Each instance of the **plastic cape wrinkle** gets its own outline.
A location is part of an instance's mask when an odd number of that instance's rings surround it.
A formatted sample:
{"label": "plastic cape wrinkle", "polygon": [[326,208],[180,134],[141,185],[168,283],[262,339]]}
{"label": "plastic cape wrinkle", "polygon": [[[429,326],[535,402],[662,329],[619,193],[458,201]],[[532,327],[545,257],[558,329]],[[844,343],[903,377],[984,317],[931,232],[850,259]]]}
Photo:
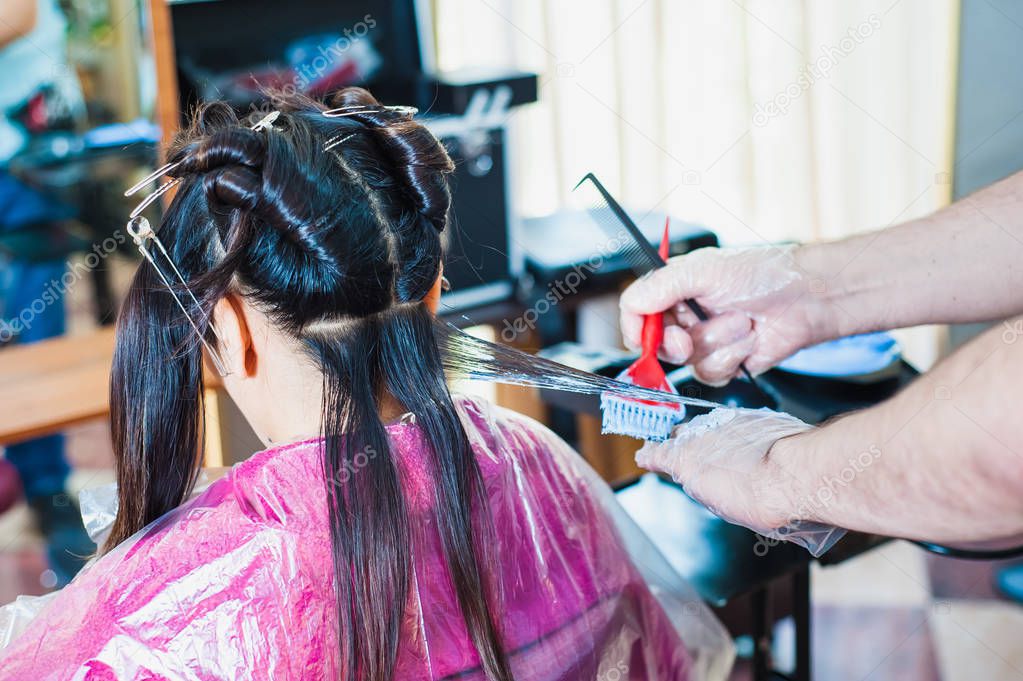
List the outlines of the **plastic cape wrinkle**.
{"label": "plastic cape wrinkle", "polygon": [[[338,653],[332,565],[320,442],[309,441],[258,452],[197,496],[88,566],[71,584],[45,604],[26,628],[0,654],[0,679],[312,679],[337,677]],[[636,681],[725,680],[733,657],[730,638],[690,586],[682,581],[618,505],[608,486],[563,442],[536,422],[472,398],[455,398],[484,478],[494,532],[490,546],[494,560],[486,568],[500,636],[517,681],[572,681],[598,678]],[[413,423],[387,426],[409,508],[412,533],[413,591],[407,601],[394,679],[482,679],[478,655],[469,638],[440,546],[431,459],[424,435]]]}

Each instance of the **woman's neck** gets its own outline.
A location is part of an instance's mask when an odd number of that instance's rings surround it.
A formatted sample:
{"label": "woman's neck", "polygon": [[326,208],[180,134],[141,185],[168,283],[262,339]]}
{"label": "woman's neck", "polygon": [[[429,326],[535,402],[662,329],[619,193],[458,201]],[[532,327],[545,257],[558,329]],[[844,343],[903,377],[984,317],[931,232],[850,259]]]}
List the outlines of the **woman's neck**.
{"label": "woman's neck", "polygon": [[[310,419],[299,418],[292,422],[273,427],[264,433],[256,433],[266,446],[280,445],[313,439],[323,436],[318,411],[312,412],[317,416],[315,425]],[[380,419],[386,425],[399,422],[408,412],[401,403],[388,393],[381,401],[379,412]]]}
{"label": "woman's neck", "polygon": [[[245,381],[242,386],[229,380],[225,381],[228,391],[260,439],[268,446],[313,439],[322,435],[323,374],[302,356],[288,356],[282,353],[271,360],[274,366],[263,366],[257,381]],[[398,421],[408,410],[392,395],[386,391],[379,400],[378,413],[384,424]]]}

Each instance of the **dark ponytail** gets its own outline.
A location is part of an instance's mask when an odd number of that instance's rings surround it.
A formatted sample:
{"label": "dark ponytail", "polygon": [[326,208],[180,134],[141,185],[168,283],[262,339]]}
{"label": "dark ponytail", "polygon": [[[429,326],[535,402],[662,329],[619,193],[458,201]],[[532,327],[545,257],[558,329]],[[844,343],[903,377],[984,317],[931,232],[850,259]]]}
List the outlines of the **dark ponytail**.
{"label": "dark ponytail", "polygon": [[[502,599],[484,573],[492,530],[482,476],[445,381],[431,313],[423,300],[439,275],[450,197],[446,176],[453,166],[443,148],[427,130],[400,113],[380,108],[366,91],[353,88],[340,92],[331,105],[370,107],[355,116],[324,118],[322,104],[291,98],[271,102],[281,113],[271,131],[251,131],[223,104],[210,104],[198,113],[195,124],[172,145],[171,159],[183,161],[174,174],[183,181],[158,233],[201,303],[194,315],[206,330],[214,302],[234,287],[301,342],[323,373],[323,461],[333,552],[343,680],[388,681],[393,675],[412,578],[412,529],[398,468],[380,414],[381,401],[390,396],[415,415],[432,452],[440,536],[461,611],[487,678],[503,681],[513,679],[494,618]],[[120,319],[111,396],[121,505],[108,548],[182,502],[194,485],[201,458],[201,361],[198,339],[146,263],[138,271]],[[346,140],[324,152],[329,140]]]}
{"label": "dark ponytail", "polygon": [[199,470],[203,435],[202,368],[199,345],[187,335],[192,329],[169,325],[165,322],[178,308],[151,268],[140,268],[130,288],[119,319],[111,380],[111,426],[119,494],[119,507],[107,546],[111,547],[159,516],[182,503],[194,486]]}

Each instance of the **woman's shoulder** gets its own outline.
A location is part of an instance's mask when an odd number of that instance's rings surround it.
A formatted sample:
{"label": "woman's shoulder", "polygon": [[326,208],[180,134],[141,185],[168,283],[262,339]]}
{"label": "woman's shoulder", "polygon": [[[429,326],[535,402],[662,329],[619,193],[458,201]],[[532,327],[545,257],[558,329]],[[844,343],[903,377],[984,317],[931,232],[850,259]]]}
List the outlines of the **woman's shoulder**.
{"label": "woman's shoulder", "polygon": [[452,399],[465,424],[476,430],[505,430],[514,429],[553,434],[542,423],[530,417],[510,409],[495,404],[482,396],[463,394],[453,394]]}
{"label": "woman's shoulder", "polygon": [[530,435],[548,442],[555,442],[564,447],[569,447],[561,438],[540,421],[509,408],[498,405],[481,396],[461,394],[453,394],[453,400],[465,423],[479,429],[495,429],[507,432],[517,432]]}
{"label": "woman's shoulder", "polygon": [[312,529],[304,524],[322,518],[326,504],[321,439],[313,438],[297,442],[273,446],[258,452],[234,466],[225,478],[239,513],[250,521],[284,529],[290,527],[306,532]]}
{"label": "woman's shoulder", "polygon": [[515,459],[522,465],[545,468],[552,475],[559,472],[563,476],[574,478],[580,475],[585,465],[577,452],[559,436],[537,420],[513,410],[494,404],[482,397],[462,395],[454,395],[454,402],[461,416],[471,443],[479,454],[481,449],[492,459]]}

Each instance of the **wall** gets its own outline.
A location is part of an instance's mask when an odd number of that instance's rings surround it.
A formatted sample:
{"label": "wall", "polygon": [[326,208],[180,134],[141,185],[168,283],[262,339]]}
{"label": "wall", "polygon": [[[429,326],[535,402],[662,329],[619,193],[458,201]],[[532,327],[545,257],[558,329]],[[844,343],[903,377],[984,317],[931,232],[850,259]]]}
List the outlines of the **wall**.
{"label": "wall", "polygon": [[1023,168],[1023,5],[1015,0],[962,0],[961,12],[960,47],[956,122],[955,161],[953,177],[954,198],[959,198]]}
{"label": "wall", "polygon": [[[959,68],[956,112],[953,195],[957,199],[1023,168],[1023,5],[1014,0],[961,0]],[[953,347],[959,346],[987,325],[960,325],[950,329],[950,340]]]}

